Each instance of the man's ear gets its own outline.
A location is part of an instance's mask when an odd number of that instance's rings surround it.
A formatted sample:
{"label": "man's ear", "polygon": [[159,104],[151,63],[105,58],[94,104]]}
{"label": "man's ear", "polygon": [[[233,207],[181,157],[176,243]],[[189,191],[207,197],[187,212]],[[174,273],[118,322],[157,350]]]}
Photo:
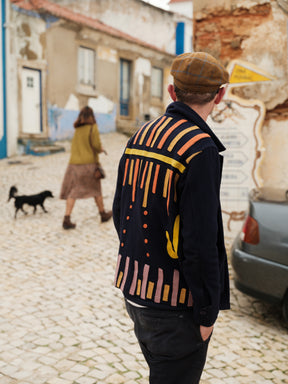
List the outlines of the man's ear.
{"label": "man's ear", "polygon": [[174,87],[172,84],[169,84],[168,87],[168,92],[170,95],[171,99],[175,102],[177,98],[176,95]]}
{"label": "man's ear", "polygon": [[219,91],[216,96],[215,100],[215,104],[219,104],[222,100],[225,94],[226,90],[226,88],[225,87],[221,87],[219,90]]}

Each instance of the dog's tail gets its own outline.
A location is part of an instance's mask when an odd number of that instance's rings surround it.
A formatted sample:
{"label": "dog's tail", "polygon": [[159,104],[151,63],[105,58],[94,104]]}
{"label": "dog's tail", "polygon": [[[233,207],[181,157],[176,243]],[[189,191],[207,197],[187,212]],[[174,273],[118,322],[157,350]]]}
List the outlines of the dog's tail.
{"label": "dog's tail", "polygon": [[15,194],[16,194],[18,190],[17,189],[15,186],[13,186],[10,188],[8,202],[9,202],[11,198],[15,198]]}

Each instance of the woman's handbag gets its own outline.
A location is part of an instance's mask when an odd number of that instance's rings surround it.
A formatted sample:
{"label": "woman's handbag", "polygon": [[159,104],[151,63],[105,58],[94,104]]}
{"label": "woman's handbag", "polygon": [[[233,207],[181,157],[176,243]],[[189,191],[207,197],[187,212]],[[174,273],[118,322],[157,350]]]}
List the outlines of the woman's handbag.
{"label": "woman's handbag", "polygon": [[94,170],[94,175],[96,179],[102,179],[106,177],[106,176],[105,172],[100,163],[96,163],[95,172]]}
{"label": "woman's handbag", "polygon": [[[95,178],[98,179],[102,179],[106,177],[105,171],[104,170],[100,163],[96,163],[94,174]],[[89,142],[93,152],[94,156],[96,156],[96,152],[95,149],[92,144],[92,133],[93,125],[91,125],[89,137]]]}

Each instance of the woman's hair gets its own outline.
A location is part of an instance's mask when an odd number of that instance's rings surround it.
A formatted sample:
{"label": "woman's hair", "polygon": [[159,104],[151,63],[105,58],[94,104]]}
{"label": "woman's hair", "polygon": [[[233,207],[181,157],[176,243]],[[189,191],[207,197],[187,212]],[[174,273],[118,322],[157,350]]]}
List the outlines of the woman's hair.
{"label": "woman's hair", "polygon": [[81,109],[79,114],[78,117],[74,123],[74,128],[80,127],[80,126],[88,124],[96,124],[96,121],[93,110],[88,106],[86,106]]}
{"label": "woman's hair", "polygon": [[195,105],[203,105],[209,102],[214,99],[214,98],[219,91],[219,88],[218,90],[211,93],[205,93],[201,94],[193,92],[193,93],[188,91],[182,90],[178,88],[174,85],[174,89],[177,97],[177,100],[186,104]]}

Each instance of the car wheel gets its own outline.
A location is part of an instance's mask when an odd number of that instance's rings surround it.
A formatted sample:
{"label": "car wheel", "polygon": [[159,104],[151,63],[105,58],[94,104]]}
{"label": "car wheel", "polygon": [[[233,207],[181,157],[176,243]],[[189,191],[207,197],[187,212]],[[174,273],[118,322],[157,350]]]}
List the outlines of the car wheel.
{"label": "car wheel", "polygon": [[287,291],[284,297],[282,305],[282,310],[284,319],[288,322],[288,291]]}

